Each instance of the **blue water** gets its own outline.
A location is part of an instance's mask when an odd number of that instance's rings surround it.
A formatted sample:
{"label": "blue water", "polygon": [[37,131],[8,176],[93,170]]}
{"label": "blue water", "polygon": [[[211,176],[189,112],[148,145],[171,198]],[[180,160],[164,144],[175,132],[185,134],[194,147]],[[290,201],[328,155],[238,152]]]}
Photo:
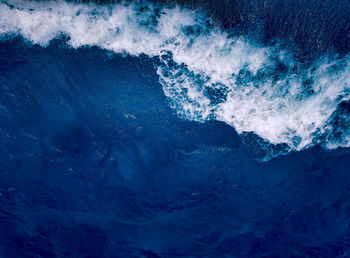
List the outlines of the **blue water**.
{"label": "blue water", "polygon": [[350,235],[350,149],[329,151],[316,147],[271,159],[267,162],[258,162],[259,150],[244,142],[229,125],[214,121],[199,123],[178,118],[165,97],[154,67],[156,61],[143,56],[135,57],[114,55],[94,47],[74,49],[67,46],[63,40],[56,40],[46,48],[27,44],[20,38],[0,42],[0,176],[0,257],[345,257],[349,257]]}

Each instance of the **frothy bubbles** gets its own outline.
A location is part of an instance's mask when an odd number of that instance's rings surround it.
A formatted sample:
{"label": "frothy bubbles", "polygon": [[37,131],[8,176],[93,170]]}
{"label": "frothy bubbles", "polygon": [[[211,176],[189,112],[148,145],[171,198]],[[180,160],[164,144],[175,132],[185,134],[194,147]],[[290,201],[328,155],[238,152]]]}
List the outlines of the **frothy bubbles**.
{"label": "frothy bubbles", "polygon": [[[0,3],[0,33],[2,38],[15,34],[21,35],[32,43],[47,46],[51,40],[62,35],[66,36],[70,45],[75,48],[83,46],[96,46],[121,54],[139,55],[143,54],[159,58],[158,72],[165,95],[169,98],[171,105],[181,117],[201,122],[213,119],[225,122],[234,128],[240,134],[253,133],[262,138],[264,143],[285,147],[276,154],[292,150],[301,150],[319,144],[330,149],[350,146],[350,126],[348,101],[350,92],[350,79],[349,58],[323,58],[306,67],[293,59],[292,55],[276,47],[266,47],[250,42],[243,37],[233,37],[212,25],[211,21],[202,14],[191,10],[153,5],[128,5],[118,4],[112,5],[76,4],[64,2],[38,2],[8,1]],[[267,159],[275,154],[267,153]]]}

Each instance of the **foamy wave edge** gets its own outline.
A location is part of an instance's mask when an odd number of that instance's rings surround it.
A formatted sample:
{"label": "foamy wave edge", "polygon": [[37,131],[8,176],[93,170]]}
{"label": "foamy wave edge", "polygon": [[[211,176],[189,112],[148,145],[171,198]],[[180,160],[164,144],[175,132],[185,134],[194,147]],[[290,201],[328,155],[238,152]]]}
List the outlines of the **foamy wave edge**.
{"label": "foamy wave edge", "polygon": [[175,7],[171,8],[153,4],[142,5],[128,4],[101,5],[60,2],[2,1],[0,5],[0,34],[3,40],[9,35],[20,35],[33,43],[45,47],[55,38],[64,35],[68,38],[68,44],[75,48],[83,46],[96,46],[119,54],[144,55],[159,58],[158,73],[165,94],[180,117],[201,122],[213,119],[224,122],[233,127],[240,134],[252,132],[271,144],[283,146],[284,151],[302,150],[318,144],[329,149],[350,146],[350,126],[348,101],[350,97],[350,80],[349,57],[324,57],[314,62],[306,68],[292,57],[292,54],[278,47],[266,47],[250,41],[243,37],[231,36],[226,32],[212,25],[211,20],[198,11]]}

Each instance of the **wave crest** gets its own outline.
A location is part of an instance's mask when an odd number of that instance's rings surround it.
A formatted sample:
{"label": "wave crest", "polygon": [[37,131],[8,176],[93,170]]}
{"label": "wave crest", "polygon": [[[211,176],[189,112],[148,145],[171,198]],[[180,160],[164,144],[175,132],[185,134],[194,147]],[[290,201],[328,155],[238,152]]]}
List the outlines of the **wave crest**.
{"label": "wave crest", "polygon": [[165,95],[169,98],[171,105],[181,117],[202,122],[213,119],[225,122],[234,128],[239,134],[251,132],[266,140],[271,144],[286,146],[284,150],[301,150],[319,143],[327,148],[350,147],[350,127],[348,102],[350,91],[349,57],[337,58],[322,58],[307,67],[292,58],[292,54],[277,47],[265,47],[241,37],[232,37],[228,33],[213,26],[211,20],[199,12],[175,7],[169,8],[152,4],[144,5],[87,5],[62,2],[38,2],[8,1],[0,3],[0,33],[4,39],[8,35],[19,34],[33,43],[45,46],[53,39],[61,35],[68,36],[68,42],[72,47],[95,46],[115,52],[133,55],[146,55],[159,58],[158,71]]}

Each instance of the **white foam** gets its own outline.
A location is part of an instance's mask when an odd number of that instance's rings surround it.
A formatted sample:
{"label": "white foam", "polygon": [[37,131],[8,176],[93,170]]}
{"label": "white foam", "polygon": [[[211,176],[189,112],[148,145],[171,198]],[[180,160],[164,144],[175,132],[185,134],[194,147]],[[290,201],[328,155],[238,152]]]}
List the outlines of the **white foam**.
{"label": "white foam", "polygon": [[[350,142],[347,128],[342,129],[341,137],[332,137],[333,130],[339,131],[331,121],[336,115],[338,104],[349,99],[349,88],[350,73],[348,57],[333,61],[326,59],[319,60],[306,69],[301,69],[299,64],[286,52],[277,48],[266,47],[252,43],[243,37],[231,37],[225,32],[208,24],[208,19],[200,13],[187,9],[161,7],[149,4],[146,10],[140,11],[141,6],[117,4],[100,6],[92,4],[74,4],[61,1],[43,3],[23,1],[9,1],[0,3],[0,35],[19,34],[36,44],[47,46],[51,40],[61,35],[69,36],[68,43],[73,47],[96,46],[119,53],[134,55],[144,54],[153,57],[159,57],[160,61],[158,71],[164,92],[179,115],[185,118],[202,122],[211,119],[223,121],[236,129],[239,133],[252,132],[274,144],[287,144],[291,150],[301,150],[319,143],[329,148],[350,147]],[[158,16],[155,8],[159,8]]]}

